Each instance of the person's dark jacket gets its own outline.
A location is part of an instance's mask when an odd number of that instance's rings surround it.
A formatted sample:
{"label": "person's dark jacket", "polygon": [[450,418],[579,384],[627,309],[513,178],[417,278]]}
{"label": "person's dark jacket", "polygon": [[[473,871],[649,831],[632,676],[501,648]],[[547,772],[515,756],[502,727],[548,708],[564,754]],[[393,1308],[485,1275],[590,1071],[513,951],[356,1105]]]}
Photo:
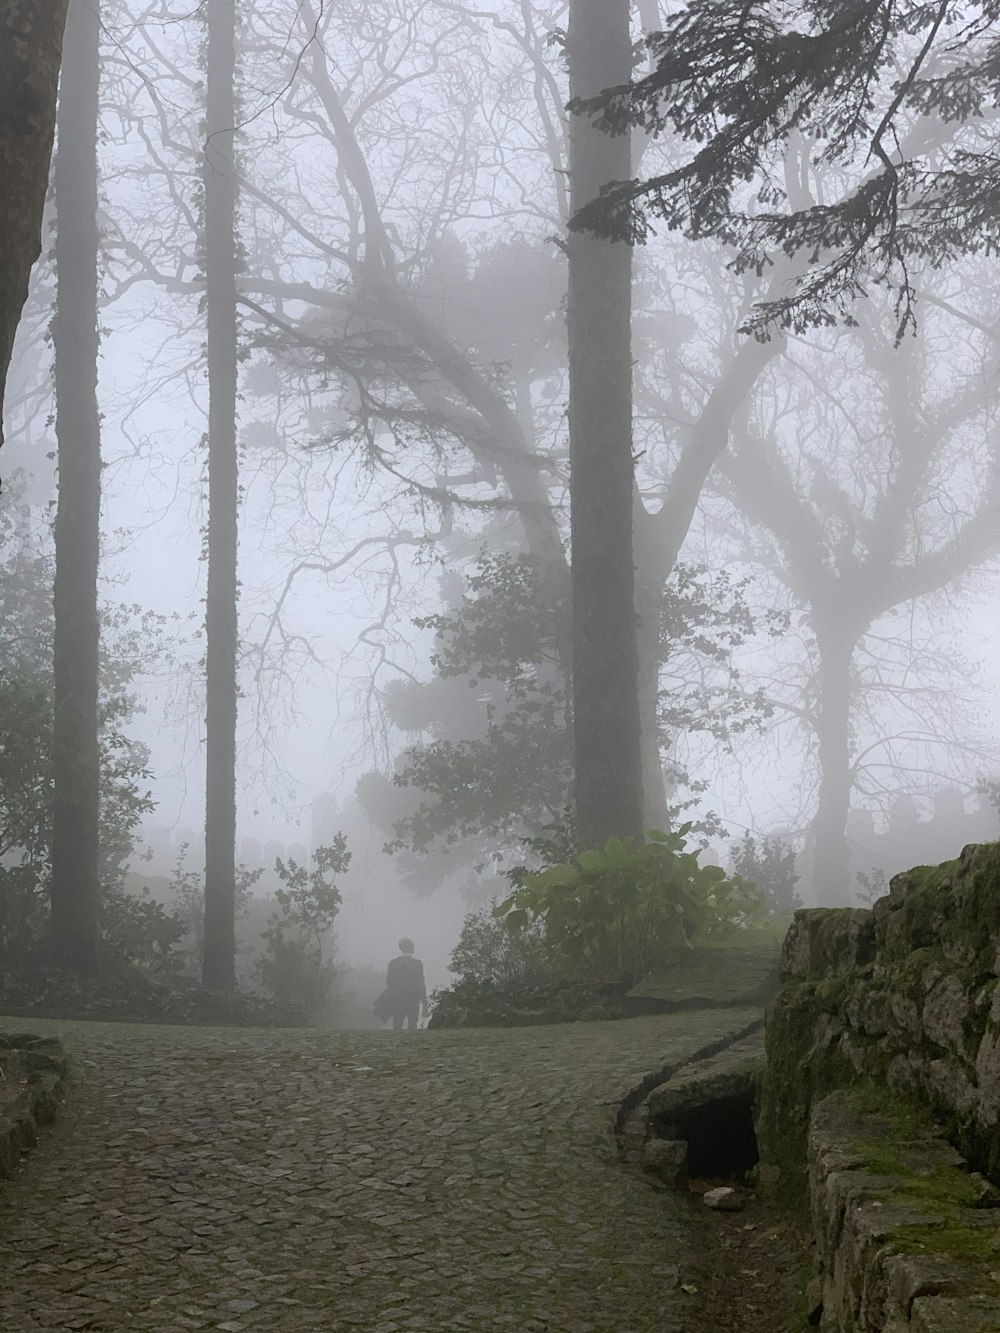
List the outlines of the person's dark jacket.
{"label": "person's dark jacket", "polygon": [[386,990],[392,999],[404,1003],[418,1001],[422,1003],[426,1001],[426,990],[423,963],[411,954],[402,954],[389,962],[386,980]]}

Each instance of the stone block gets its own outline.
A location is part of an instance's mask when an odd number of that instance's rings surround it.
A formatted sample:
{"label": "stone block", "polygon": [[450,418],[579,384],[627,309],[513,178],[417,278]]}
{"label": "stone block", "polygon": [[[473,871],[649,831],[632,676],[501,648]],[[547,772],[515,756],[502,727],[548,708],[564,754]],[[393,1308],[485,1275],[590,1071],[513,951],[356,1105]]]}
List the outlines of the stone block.
{"label": "stone block", "polygon": [[915,1001],[903,992],[893,990],[889,997],[889,1007],[894,1026],[904,1032],[908,1038],[914,1041],[922,1040],[923,1031],[919,1007]]}
{"label": "stone block", "polygon": [[859,986],[844,1004],[845,1015],[851,1027],[863,1035],[877,1037],[882,1036],[889,1032],[893,1019],[891,996],[885,989],[869,984]]}
{"label": "stone block", "polygon": [[38,1142],[38,1126],[50,1124],[55,1117],[62,1096],[63,1078],[66,1068],[66,1058],[58,1041],[28,1033],[0,1033],[0,1048],[4,1053],[3,1060],[8,1078],[13,1076],[23,1085],[20,1092],[0,1105],[0,1179],[10,1175],[19,1165],[22,1155]]}
{"label": "stone block", "polygon": [[[974,1310],[978,1320],[994,1284],[1000,1285],[989,1262],[965,1261],[953,1254],[955,1228],[969,1227],[970,1238],[979,1233],[972,1251],[981,1256],[990,1249],[990,1233],[995,1230],[1000,1244],[1000,1209],[988,1207],[992,1192],[989,1182],[967,1171],[964,1158],[943,1138],[933,1119],[905,1103],[887,1104],[883,1097],[839,1091],[829,1095],[813,1106],[808,1137],[810,1211],[817,1248],[817,1271],[823,1282],[821,1327],[833,1333],[850,1328],[856,1333],[883,1333],[910,1328],[910,1311],[927,1299],[926,1321],[955,1317],[945,1302],[953,1298]],[[1000,1333],[1000,1324],[927,1322],[927,1331],[948,1328],[954,1333],[965,1333],[966,1328]],[[941,1172],[953,1172],[954,1187],[941,1193]]]}
{"label": "stone block", "polygon": [[926,1066],[926,1091],[935,1102],[949,1106],[959,1111],[972,1111],[979,1103],[979,1093],[966,1071],[963,1062],[953,1056],[945,1059],[929,1060]]}
{"label": "stone block", "polygon": [[935,978],[929,982],[929,990],[923,1005],[921,1017],[925,1036],[943,1049],[958,1050],[962,1048],[965,1021],[971,1012],[972,1000],[959,978],[953,975],[947,975],[939,979]]}
{"label": "stone block", "polygon": [[883,1260],[889,1298],[902,1314],[909,1318],[914,1302],[918,1297],[944,1295],[960,1296],[968,1280],[968,1269],[946,1257],[933,1254],[893,1254]]}
{"label": "stone block", "polygon": [[833,909],[814,908],[797,911],[783,943],[780,964],[782,981],[811,976],[828,977],[841,974],[872,962],[875,955],[874,921],[870,910],[853,908]]}
{"label": "stone block", "polygon": [[735,1188],[722,1186],[707,1191],[703,1196],[703,1201],[705,1205],[714,1210],[724,1212],[735,1212],[742,1211],[745,1205],[745,1198]]}
{"label": "stone block", "polygon": [[686,1067],[651,1091],[647,1099],[651,1119],[654,1123],[667,1124],[696,1107],[710,1102],[750,1096],[752,1075],[763,1065],[765,1057],[765,1036],[761,1031],[732,1045],[715,1056]]}
{"label": "stone block", "polygon": [[968,1295],[966,1296],[920,1296],[913,1303],[910,1319],[910,1327],[914,1333],[1000,1333],[1000,1299],[984,1296]]}
{"label": "stone block", "polygon": [[641,1154],[641,1165],[644,1172],[653,1177],[660,1184],[667,1188],[682,1188],[686,1182],[688,1145],[686,1141],[651,1138],[644,1143]]}
{"label": "stone block", "polygon": [[1000,1117],[1000,1035],[992,1031],[987,1031],[980,1044],[976,1057],[976,1071],[979,1096],[979,1116],[987,1124],[995,1124]]}

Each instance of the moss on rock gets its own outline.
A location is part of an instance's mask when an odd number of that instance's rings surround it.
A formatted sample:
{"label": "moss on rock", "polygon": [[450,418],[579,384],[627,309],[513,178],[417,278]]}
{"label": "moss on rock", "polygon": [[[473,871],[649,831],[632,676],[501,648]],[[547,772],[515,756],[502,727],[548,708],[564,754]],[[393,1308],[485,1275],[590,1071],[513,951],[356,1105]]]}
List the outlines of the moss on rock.
{"label": "moss on rock", "polygon": [[762,1160],[778,1168],[781,1193],[790,1201],[804,1201],[806,1129],[812,1104],[821,1096],[864,1080],[888,1085],[920,1100],[943,1122],[951,1139],[976,1168],[1000,1180],[1000,988],[1000,843],[966,848],[960,857],[936,867],[917,867],[893,878],[889,894],[871,909],[809,910],[797,912],[781,952],[784,986],[768,1012],[767,1067],[760,1088],[756,1122]]}

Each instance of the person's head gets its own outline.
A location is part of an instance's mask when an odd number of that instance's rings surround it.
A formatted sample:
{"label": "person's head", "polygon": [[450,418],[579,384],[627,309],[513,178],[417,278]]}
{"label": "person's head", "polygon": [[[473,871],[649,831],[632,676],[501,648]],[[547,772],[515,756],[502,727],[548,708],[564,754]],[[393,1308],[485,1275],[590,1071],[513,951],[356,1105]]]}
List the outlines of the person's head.
{"label": "person's head", "polygon": [[401,954],[413,954],[414,950],[414,944],[412,940],[406,937],[399,939],[398,946]]}

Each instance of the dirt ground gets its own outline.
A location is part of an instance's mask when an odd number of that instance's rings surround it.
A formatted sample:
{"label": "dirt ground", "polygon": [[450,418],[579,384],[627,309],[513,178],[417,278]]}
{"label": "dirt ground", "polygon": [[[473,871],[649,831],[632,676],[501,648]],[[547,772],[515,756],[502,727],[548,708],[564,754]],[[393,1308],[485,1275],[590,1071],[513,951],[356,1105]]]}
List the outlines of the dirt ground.
{"label": "dirt ground", "polygon": [[681,1282],[697,1289],[689,1294],[684,1312],[686,1333],[803,1333],[807,1333],[805,1286],[810,1275],[811,1255],[809,1238],[802,1220],[789,1217],[772,1202],[748,1192],[742,1212],[717,1212],[705,1206],[700,1196],[705,1188],[730,1181],[691,1182],[690,1196],[691,1224],[687,1234],[688,1247],[681,1266]]}

